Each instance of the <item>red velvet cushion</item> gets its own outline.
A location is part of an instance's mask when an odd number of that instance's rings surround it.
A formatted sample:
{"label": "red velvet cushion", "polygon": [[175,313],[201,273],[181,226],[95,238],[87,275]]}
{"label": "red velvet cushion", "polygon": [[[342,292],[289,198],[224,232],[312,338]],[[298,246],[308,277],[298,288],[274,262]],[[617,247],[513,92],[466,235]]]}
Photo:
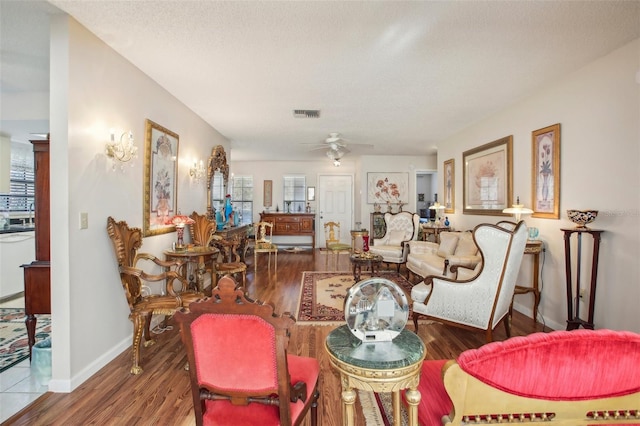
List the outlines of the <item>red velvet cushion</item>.
{"label": "red velvet cushion", "polygon": [[[256,403],[252,403],[246,406],[235,406],[227,401],[205,401],[205,410],[203,421],[205,425],[219,425],[252,426],[258,425],[265,426],[275,426],[280,424],[278,407]],[[311,398],[314,389],[319,376],[319,364],[317,359],[288,355],[288,364],[292,385],[303,380],[307,385],[307,398]],[[301,400],[290,404],[290,410],[293,424],[295,423],[301,412],[304,404]]]}
{"label": "red velvet cushion", "polygon": [[275,331],[271,325],[259,317],[246,315],[204,314],[192,322],[191,329],[198,380],[200,384],[219,390],[238,390],[259,393],[277,392],[278,386],[275,347]]}
{"label": "red velvet cushion", "polygon": [[442,378],[442,369],[447,360],[436,360],[432,361],[424,361],[421,371],[420,381],[417,388],[421,394],[421,399],[418,408],[418,421],[420,425],[427,426],[437,426],[442,425],[442,416],[447,415],[451,412],[453,406],[451,400],[446,392]]}
{"label": "red velvet cushion", "polygon": [[554,400],[580,400],[624,395],[640,391],[640,335],[630,332],[606,330],[576,330],[572,331],[557,331],[549,333],[535,333],[528,336],[511,338],[503,342],[494,342],[477,349],[465,351],[458,357],[457,361],[462,369],[483,382],[507,392],[517,395],[535,398]]}

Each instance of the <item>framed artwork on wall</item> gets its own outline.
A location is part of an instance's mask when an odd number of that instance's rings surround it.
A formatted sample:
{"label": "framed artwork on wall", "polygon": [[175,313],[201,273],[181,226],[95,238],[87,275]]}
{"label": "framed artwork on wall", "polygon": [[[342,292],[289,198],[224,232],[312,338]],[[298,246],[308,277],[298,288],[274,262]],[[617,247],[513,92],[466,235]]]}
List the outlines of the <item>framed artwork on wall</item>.
{"label": "framed artwork on wall", "polygon": [[532,205],[533,212],[532,217],[559,219],[560,177],[560,124],[558,123],[532,132],[532,194],[533,198]]}
{"label": "framed artwork on wall", "polygon": [[372,204],[376,203],[383,204],[397,204],[402,203],[406,204],[409,199],[413,197],[409,195],[408,186],[408,173],[376,172],[369,172],[367,175],[367,203]]}
{"label": "framed artwork on wall", "polygon": [[501,212],[512,205],[512,136],[507,136],[463,153],[463,214],[496,215],[509,215]]}
{"label": "framed artwork on wall", "polygon": [[166,224],[169,218],[177,213],[177,163],[179,143],[179,136],[175,133],[152,121],[147,118],[146,125],[144,164],[144,190],[143,201],[144,205],[143,232],[144,236],[157,235],[175,231],[175,226],[171,224]]}
{"label": "framed artwork on wall", "polygon": [[269,208],[272,206],[272,187],[273,183],[272,180],[264,180],[264,186],[263,190],[264,194],[264,207]]}
{"label": "framed artwork on wall", "polygon": [[443,172],[444,176],[444,182],[445,186],[444,191],[443,204],[445,208],[445,213],[455,213],[455,178],[454,159],[450,159],[444,162]]}

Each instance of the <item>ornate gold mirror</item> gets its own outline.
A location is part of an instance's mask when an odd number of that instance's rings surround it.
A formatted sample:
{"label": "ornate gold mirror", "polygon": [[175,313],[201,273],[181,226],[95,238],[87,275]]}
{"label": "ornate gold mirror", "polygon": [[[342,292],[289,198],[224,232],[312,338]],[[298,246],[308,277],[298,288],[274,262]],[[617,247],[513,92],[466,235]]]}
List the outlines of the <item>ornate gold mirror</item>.
{"label": "ornate gold mirror", "polygon": [[209,219],[215,219],[215,212],[223,207],[228,186],[229,172],[229,167],[227,162],[226,153],[222,145],[218,145],[213,148],[207,163],[207,215]]}

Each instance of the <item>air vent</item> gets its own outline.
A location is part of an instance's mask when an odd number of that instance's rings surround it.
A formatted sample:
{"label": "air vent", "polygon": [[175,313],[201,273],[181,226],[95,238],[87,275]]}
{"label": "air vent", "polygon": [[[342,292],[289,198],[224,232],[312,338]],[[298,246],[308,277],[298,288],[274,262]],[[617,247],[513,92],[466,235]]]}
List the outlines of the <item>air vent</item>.
{"label": "air vent", "polygon": [[310,110],[296,109],[292,111],[295,118],[319,118],[320,116],[320,110]]}

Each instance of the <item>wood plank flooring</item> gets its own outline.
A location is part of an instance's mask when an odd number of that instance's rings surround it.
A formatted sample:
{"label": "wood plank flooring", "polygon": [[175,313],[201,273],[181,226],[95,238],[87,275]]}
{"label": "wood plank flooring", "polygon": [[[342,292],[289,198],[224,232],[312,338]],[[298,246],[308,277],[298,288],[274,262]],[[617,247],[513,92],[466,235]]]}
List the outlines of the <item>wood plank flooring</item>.
{"label": "wood plank flooring", "polygon": [[[126,350],[96,374],[71,393],[47,393],[32,404],[5,422],[6,425],[194,425],[194,421],[188,374],[183,368],[186,363],[186,357],[176,328],[157,336],[157,344],[141,350],[143,373],[137,376],[130,375],[131,349]],[[275,303],[279,313],[296,311],[303,271],[334,269],[333,259],[328,259],[323,251],[309,251],[296,253],[279,252],[277,269],[272,264],[268,269],[265,254],[258,258],[258,275],[254,274],[253,256],[248,257],[247,291],[251,298]],[[324,347],[325,336],[336,326],[309,326],[299,323],[292,330],[289,352],[316,357],[321,365],[320,392],[318,424],[322,426],[341,425],[340,385],[339,378],[331,369]],[[465,350],[481,346],[484,342],[484,333],[467,331],[438,324],[420,325],[419,334],[427,347],[427,359],[454,358]],[[542,325],[515,311],[511,335],[526,335],[543,329]],[[338,270],[349,270],[348,255],[342,254],[339,261]],[[357,403],[356,425],[364,425],[364,419]],[[501,325],[496,332],[496,340],[504,340],[506,335]],[[407,327],[413,329],[411,321]],[[306,418],[304,425],[310,425]]]}

